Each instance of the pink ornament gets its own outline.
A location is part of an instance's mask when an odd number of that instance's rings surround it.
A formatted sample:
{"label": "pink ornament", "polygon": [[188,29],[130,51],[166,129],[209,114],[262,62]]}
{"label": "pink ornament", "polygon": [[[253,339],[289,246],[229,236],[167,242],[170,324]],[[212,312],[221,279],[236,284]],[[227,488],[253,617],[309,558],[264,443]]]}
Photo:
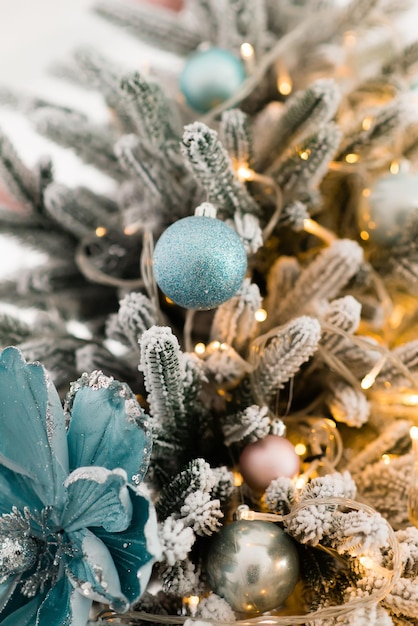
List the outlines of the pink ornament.
{"label": "pink ornament", "polygon": [[300,460],[295,451],[294,447],[286,438],[274,435],[267,435],[265,438],[248,445],[242,452],[239,460],[240,470],[245,482],[254,490],[259,492],[263,491],[267,488],[271,481],[282,476],[291,478],[298,474],[300,467]]}

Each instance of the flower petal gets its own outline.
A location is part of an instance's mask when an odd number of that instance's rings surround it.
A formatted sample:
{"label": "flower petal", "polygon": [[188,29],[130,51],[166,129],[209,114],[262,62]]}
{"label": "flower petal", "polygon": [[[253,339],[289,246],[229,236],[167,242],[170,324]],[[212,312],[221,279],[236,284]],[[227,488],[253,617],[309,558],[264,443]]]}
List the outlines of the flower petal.
{"label": "flower petal", "polygon": [[85,527],[103,526],[107,531],[119,532],[125,530],[129,525],[132,513],[132,507],[127,486],[127,477],[125,471],[121,469],[109,470],[103,467],[92,466],[75,469],[67,478],[63,486],[67,489],[68,501],[61,520],[61,525],[67,532],[78,530]]}
{"label": "flower petal", "polygon": [[124,594],[132,605],[145,590],[151,574],[153,563],[161,557],[161,549],[157,533],[157,523],[155,510],[151,502],[141,494],[131,492],[133,511],[131,525],[126,531],[119,533],[108,533],[98,528],[96,535],[101,538],[108,548],[118,571],[121,585]]}
{"label": "flower petal", "polygon": [[[36,597],[25,603],[1,620],[1,626],[35,626],[36,622],[36,617],[39,606],[42,601],[42,596],[36,596]],[[0,613],[0,618],[3,616]]]}
{"label": "flower petal", "polygon": [[148,466],[151,449],[151,437],[145,414],[127,385],[106,377],[100,372],[94,372],[89,376],[84,374],[72,387],[72,391],[67,400],[67,409],[71,417],[68,438],[71,470],[81,466],[97,465],[112,469],[119,467],[125,469],[130,481],[135,474],[135,483],[141,480]]}
{"label": "flower petal", "polygon": [[62,576],[55,586],[49,591],[39,610],[37,619],[36,626],[86,626],[92,601],[88,598],[84,596],[76,589],[75,590],[66,576]]}
{"label": "flower petal", "polygon": [[121,612],[128,608],[128,602],[121,590],[118,573],[109,551],[100,539],[87,529],[83,529],[67,534],[74,548],[74,555],[68,561],[66,567],[68,575],[73,586],[85,597],[95,601],[109,603],[114,610]]}
{"label": "flower petal", "polygon": [[15,589],[18,582],[18,578],[14,576],[14,577],[10,578],[0,585],[0,614],[8,602]]}
{"label": "flower petal", "polygon": [[3,466],[0,469],[0,516],[6,513],[10,513],[15,505],[21,512],[26,505],[31,509],[40,511],[43,507],[42,502],[34,492],[32,486],[32,481],[27,477],[12,471]]}
{"label": "flower petal", "polygon": [[0,355],[0,464],[32,481],[32,490],[45,505],[57,506],[62,504],[63,489],[62,482],[68,472],[67,451],[65,440],[65,424],[63,412],[52,384],[48,385],[45,371],[40,364],[27,364],[17,348],[10,347],[3,350]]}

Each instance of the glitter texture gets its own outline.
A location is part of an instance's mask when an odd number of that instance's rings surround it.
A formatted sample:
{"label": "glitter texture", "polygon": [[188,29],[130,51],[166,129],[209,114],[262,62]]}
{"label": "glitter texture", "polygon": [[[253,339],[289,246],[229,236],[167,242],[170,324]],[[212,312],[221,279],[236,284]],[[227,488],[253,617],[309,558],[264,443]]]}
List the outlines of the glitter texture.
{"label": "glitter texture", "polygon": [[231,298],[241,286],[247,267],[247,259],[245,250],[238,235],[228,226],[218,219],[204,216],[191,216],[178,221],[170,226],[162,235],[156,245],[153,262],[156,281],[163,292],[178,305],[191,309],[211,309]]}

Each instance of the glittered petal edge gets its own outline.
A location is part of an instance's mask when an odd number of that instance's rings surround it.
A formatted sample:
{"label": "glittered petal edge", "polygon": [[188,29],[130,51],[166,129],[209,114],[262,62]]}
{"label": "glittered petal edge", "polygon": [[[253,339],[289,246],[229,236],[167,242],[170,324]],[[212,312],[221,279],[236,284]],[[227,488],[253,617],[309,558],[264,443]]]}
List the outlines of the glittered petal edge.
{"label": "glittered petal edge", "polygon": [[119,576],[111,555],[104,543],[88,529],[84,529],[67,534],[75,549],[74,555],[68,561],[66,569],[69,579],[74,588],[85,597],[91,600],[108,604],[115,610],[119,612],[126,611],[129,605],[128,601],[121,589]]}
{"label": "glittered petal edge", "polygon": [[[62,481],[67,473],[66,460],[66,444],[63,439],[64,419],[62,408],[58,406],[51,386],[51,404],[49,400],[49,384],[44,368],[38,363],[26,363],[21,353],[17,348],[9,347],[0,352],[0,462],[3,466],[32,480],[32,490],[44,505],[58,506],[62,505]],[[59,458],[53,452],[48,434],[53,431],[57,433],[51,437],[56,440]]]}
{"label": "glittered petal edge", "polygon": [[70,421],[68,433],[68,441],[71,470],[81,466],[97,465],[113,469],[118,466],[126,470],[128,479],[138,483],[143,477],[147,469],[151,452],[151,434],[147,416],[128,386],[105,376],[97,371],[89,375],[85,374],[77,381],[71,385],[71,390],[67,397],[66,408]]}
{"label": "glittered petal edge", "polygon": [[57,583],[48,593],[38,612],[36,626],[86,626],[92,601],[88,598],[79,593],[79,591],[73,587],[67,577],[63,576]]}
{"label": "glittered petal edge", "polygon": [[130,527],[122,533],[107,533],[98,529],[97,534],[107,546],[112,556],[118,572],[123,592],[131,604],[138,600],[145,590],[151,575],[153,564],[161,558],[161,547],[158,536],[156,514],[152,503],[142,494],[137,491],[131,491],[131,496],[133,507],[133,513]]}

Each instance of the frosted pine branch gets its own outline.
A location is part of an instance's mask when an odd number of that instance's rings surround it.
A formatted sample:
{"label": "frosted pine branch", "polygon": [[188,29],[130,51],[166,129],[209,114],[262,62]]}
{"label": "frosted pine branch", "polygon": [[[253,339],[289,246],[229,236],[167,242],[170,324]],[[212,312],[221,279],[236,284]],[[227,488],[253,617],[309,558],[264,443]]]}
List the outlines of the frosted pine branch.
{"label": "frosted pine branch", "polygon": [[337,240],[319,254],[315,260],[302,272],[294,287],[279,305],[278,318],[283,321],[296,314],[301,313],[314,301],[334,298],[338,293],[356,273],[360,267],[363,257],[362,249],[356,242],[349,240]]}
{"label": "frosted pine branch", "polygon": [[82,340],[69,336],[55,336],[53,343],[47,335],[47,337],[31,338],[19,344],[19,348],[27,361],[37,361],[42,362],[57,387],[68,385],[68,380],[74,380],[78,375],[75,364],[75,351],[83,344]]}
{"label": "frosted pine branch", "polygon": [[214,2],[214,11],[219,12],[220,16],[218,27],[217,40],[220,47],[228,48],[238,53],[242,42],[251,42],[254,48],[256,57],[261,57],[265,50],[269,41],[267,30],[268,26],[266,8],[264,2],[254,2],[251,0],[231,0],[226,4],[229,20],[225,20],[224,11],[218,11]]}
{"label": "frosted pine branch", "polygon": [[180,512],[180,516],[185,526],[189,526],[199,536],[209,536],[218,530],[221,525],[220,521],[223,516],[220,506],[219,500],[214,500],[209,493],[198,490],[187,495],[181,508]]}
{"label": "frosted pine branch", "polygon": [[243,444],[251,443],[263,438],[269,434],[270,428],[270,420],[267,406],[261,407],[253,405],[238,413],[230,415],[226,417],[222,424],[222,429],[224,436],[224,443],[228,446],[239,442]]}
{"label": "frosted pine branch", "polygon": [[395,420],[386,426],[382,433],[377,438],[367,445],[357,454],[349,462],[345,468],[357,477],[367,466],[381,459],[382,454],[386,453],[395,446],[397,442],[410,436],[409,435],[410,423],[404,420]]}
{"label": "frosted pine branch", "polygon": [[167,170],[167,164],[163,154],[150,144],[135,135],[125,135],[118,140],[114,147],[115,153],[123,169],[142,184],[146,186],[150,194],[153,203],[166,203],[166,209],[168,213],[171,208],[178,204],[184,205],[184,196],[185,190],[181,183],[175,180]]}
{"label": "frosted pine branch", "polygon": [[260,225],[260,221],[256,216],[249,213],[244,214],[236,212],[233,217],[233,219],[226,219],[225,223],[235,230],[239,236],[243,244],[248,255],[255,254],[259,248],[263,245],[263,234]]}
{"label": "frosted pine branch", "polygon": [[138,341],[143,333],[157,322],[157,313],[155,308],[151,301],[143,293],[131,292],[122,299],[119,304],[119,311],[108,318],[106,325],[106,333],[108,337],[116,340],[136,350],[139,350]]}
{"label": "frosted pine branch", "polygon": [[112,375],[126,382],[131,385],[135,384],[137,376],[136,368],[125,362],[120,357],[115,364],[115,355],[108,350],[102,345],[94,343],[89,343],[82,346],[76,350],[76,364],[78,372],[90,372],[94,370],[101,370],[107,375]]}
{"label": "frosted pine branch", "polygon": [[235,212],[258,214],[259,210],[256,203],[247,191],[245,185],[236,178],[229,156],[218,139],[217,133],[202,123],[197,122],[185,127],[183,138],[183,153],[195,178],[206,192],[207,196],[207,201],[213,203],[222,213],[226,217],[232,218]]}
{"label": "frosted pine branch", "polygon": [[346,333],[352,334],[357,330],[360,323],[361,315],[361,304],[352,296],[345,296],[331,302],[328,311],[324,314],[322,319],[326,326],[323,331],[321,339],[321,345],[327,350],[334,353],[342,345],[347,344],[347,339],[328,328],[328,325],[342,330]]}
{"label": "frosted pine branch", "polygon": [[252,379],[253,389],[256,397],[260,397],[265,402],[270,401],[273,395],[291,378],[298,372],[302,364],[309,360],[317,349],[321,331],[319,322],[314,318],[303,316],[291,321],[279,328],[274,335],[270,335],[269,339],[265,336],[261,336],[253,344],[252,349],[256,360]]}
{"label": "frosted pine branch", "polygon": [[375,147],[381,147],[383,143],[390,146],[394,137],[399,131],[399,126],[405,124],[405,112],[404,108],[398,100],[381,108],[376,115],[370,128],[365,130],[363,127],[354,130],[346,136],[339,149],[336,158],[340,160],[344,159],[347,154],[354,153],[366,156]]}
{"label": "frosted pine branch", "polygon": [[201,42],[201,34],[195,28],[189,27],[168,11],[163,11],[143,5],[130,6],[117,4],[110,2],[103,1],[97,3],[95,9],[98,14],[114,24],[123,28],[142,41],[146,41],[159,47],[163,46],[167,50],[185,56],[195,50]]}
{"label": "frosted pine branch", "polygon": [[97,89],[103,96],[108,106],[116,117],[119,125],[122,130],[127,133],[134,132],[135,126],[130,116],[127,105],[122,95],[120,88],[120,82],[123,70],[108,58],[101,55],[95,50],[83,47],[76,51],[74,57],[74,66],[68,68],[63,72],[66,74],[70,72],[70,80],[82,83],[85,88],[90,89],[90,88]]}
{"label": "frosted pine branch", "polygon": [[93,124],[85,116],[78,113],[70,113],[54,110],[42,109],[33,114],[33,119],[39,132],[58,144],[72,150],[86,163],[92,165],[101,171],[114,178],[119,179],[123,178],[123,172],[114,153],[114,145],[118,137],[117,133],[112,128]]}
{"label": "frosted pine branch", "polygon": [[[337,110],[341,97],[338,85],[331,79],[320,79],[309,86],[306,90],[298,92],[288,99],[282,114],[274,127],[270,127],[269,143],[263,146],[264,159],[256,165],[258,169],[263,170],[272,162],[272,155],[281,154],[286,150],[290,143],[300,142],[320,126],[332,120]],[[273,164],[272,169],[276,169]]]}
{"label": "frosted pine branch", "polygon": [[178,474],[167,484],[162,487],[156,505],[159,519],[164,519],[172,515],[179,515],[185,500],[188,495],[197,491],[205,493],[210,493],[216,483],[216,478],[208,463],[204,459],[196,458],[188,464],[184,470]]}
{"label": "frosted pine branch", "polygon": [[29,338],[32,333],[32,331],[28,324],[27,324],[19,318],[9,314],[0,312],[0,345],[4,346],[11,345],[15,345],[23,342]]}
{"label": "frosted pine branch", "polygon": [[268,314],[266,321],[262,324],[264,329],[269,329],[279,324],[278,312],[282,302],[285,297],[293,288],[302,271],[296,258],[282,255],[276,260],[270,268],[267,277],[267,295],[263,302],[263,306],[266,310]]}
{"label": "frosted pine branch", "polygon": [[261,298],[259,287],[248,279],[244,279],[242,286],[235,296],[220,306],[217,310],[212,324],[210,337],[211,341],[217,341],[230,345],[236,349],[239,353],[243,354],[249,343],[254,337],[257,330],[257,322],[255,318],[255,313],[261,306]]}
{"label": "frosted pine branch", "polygon": [[151,414],[163,430],[169,442],[175,434],[177,423],[185,419],[184,399],[182,382],[183,374],[180,359],[180,350],[177,338],[173,334],[170,328],[166,327],[153,326],[142,334],[140,344],[141,354],[139,368],[143,373],[145,386],[148,393],[148,399]]}
{"label": "frosted pine branch", "polygon": [[174,566],[176,562],[185,560],[195,541],[195,535],[191,527],[186,526],[183,520],[169,516],[164,521],[159,523],[158,528],[158,534],[162,548],[163,560],[170,566]]}
{"label": "frosted pine branch", "polygon": [[248,116],[239,109],[231,109],[223,112],[219,132],[219,137],[222,144],[225,148],[231,159],[239,166],[251,167],[253,162],[251,129],[250,129]]}
{"label": "frosted pine branch", "polygon": [[405,376],[401,369],[397,366],[396,361],[398,361],[406,367],[412,374],[416,374],[418,371],[418,340],[414,340],[393,349],[391,353],[396,360],[389,360],[382,369],[378,378],[378,382],[382,382],[389,381],[394,386],[401,386],[402,383],[405,383]]}
{"label": "frosted pine branch", "polygon": [[304,487],[299,495],[299,500],[301,501],[314,498],[322,499],[329,498],[343,498],[354,499],[357,491],[355,482],[348,471],[345,471],[341,473],[337,472],[320,477],[315,478]]}
{"label": "frosted pine branch", "polygon": [[61,227],[62,227],[76,237],[81,239],[88,236],[92,236],[98,227],[104,227],[108,230],[110,226],[109,216],[103,211],[95,211],[91,205],[87,207],[82,205],[77,195],[74,191],[59,183],[53,183],[47,187],[45,194],[45,207],[48,213],[56,222]]}
{"label": "frosted pine branch", "polygon": [[401,50],[400,52],[395,55],[383,66],[382,71],[383,74],[406,74],[411,67],[418,62],[418,41],[413,41]]}
{"label": "frosted pine branch", "polygon": [[299,200],[297,200],[286,203],[283,207],[278,224],[281,227],[286,226],[297,232],[303,231],[304,225],[304,220],[310,218],[307,205]]}
{"label": "frosted pine branch", "polygon": [[125,103],[139,136],[158,148],[168,139],[179,139],[181,132],[180,122],[174,114],[174,102],[172,106],[157,83],[146,80],[137,72],[123,78],[121,82],[121,88]]}
{"label": "frosted pine branch", "polygon": [[163,565],[158,566],[158,576],[161,581],[163,589],[170,594],[175,594],[181,597],[188,596],[195,593],[199,588],[199,573],[191,560],[187,559],[182,561],[177,561],[173,566]]}
{"label": "frosted pine branch", "polygon": [[395,529],[409,523],[407,506],[408,500],[408,492],[411,480],[412,454],[404,454],[385,463],[382,458],[375,462],[371,462],[360,471],[355,474],[355,478],[359,493],[362,497],[388,520]]}
{"label": "frosted pine branch", "polygon": [[377,513],[372,515],[363,511],[353,511],[337,514],[334,522],[332,531],[327,537],[327,543],[333,547],[341,554],[349,554],[354,556],[366,552],[372,553],[376,547],[382,548],[388,545],[388,526],[384,519]]}
{"label": "frosted pine branch", "polygon": [[[43,199],[40,193],[41,189],[40,182],[36,174],[26,167],[18,155],[8,138],[0,132],[0,178],[6,185],[15,199],[25,208],[29,208],[35,213],[39,214],[43,204]],[[39,216],[36,221],[39,221]]]}
{"label": "frosted pine branch", "polygon": [[[229,623],[236,621],[236,616],[227,602],[215,593],[211,593],[200,601],[195,615],[205,621],[202,623],[212,623],[216,622]],[[197,623],[194,619],[192,623]]]}
{"label": "frosted pine branch", "polygon": [[318,184],[328,170],[329,163],[333,159],[341,140],[341,131],[335,123],[329,123],[303,141],[298,149],[293,151],[288,157],[285,156],[268,168],[267,173],[273,177],[286,194],[304,191],[306,187],[311,188]]}
{"label": "frosted pine branch", "polygon": [[296,488],[293,480],[286,477],[279,477],[271,482],[265,492],[265,500],[268,510],[277,514],[286,515],[290,512],[292,506],[296,500]]}
{"label": "frosted pine branch", "polygon": [[329,408],[332,416],[337,422],[344,423],[351,427],[355,427],[359,428],[368,421],[370,413],[370,406],[363,392],[342,381],[331,383],[330,389],[326,395],[325,402]]}
{"label": "frosted pine branch", "polygon": [[201,392],[203,383],[207,381],[203,362],[193,353],[180,353],[181,371],[183,376],[182,380],[184,399],[185,412],[191,415],[191,419],[198,420],[198,416],[206,411],[199,401],[199,396]]}
{"label": "frosted pine branch", "polygon": [[211,491],[212,498],[219,500],[221,507],[227,504],[236,488],[234,484],[234,475],[225,465],[211,469],[216,482]]}

